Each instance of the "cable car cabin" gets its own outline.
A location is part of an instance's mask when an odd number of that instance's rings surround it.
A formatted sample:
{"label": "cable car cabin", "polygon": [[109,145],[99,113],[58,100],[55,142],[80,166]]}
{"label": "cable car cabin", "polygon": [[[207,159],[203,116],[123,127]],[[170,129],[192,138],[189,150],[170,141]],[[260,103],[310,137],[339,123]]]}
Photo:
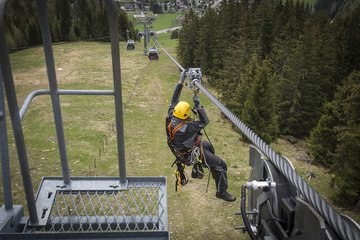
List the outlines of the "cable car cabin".
{"label": "cable car cabin", "polygon": [[198,79],[201,83],[202,77],[202,75],[201,68],[189,68],[188,73],[188,77],[190,80],[191,81],[195,79]]}
{"label": "cable car cabin", "polygon": [[127,43],[126,48],[128,51],[133,50],[135,50],[135,41],[133,40],[128,40]]}
{"label": "cable car cabin", "polygon": [[150,60],[159,60],[159,54],[157,49],[155,48],[150,48],[148,54],[149,61]]}

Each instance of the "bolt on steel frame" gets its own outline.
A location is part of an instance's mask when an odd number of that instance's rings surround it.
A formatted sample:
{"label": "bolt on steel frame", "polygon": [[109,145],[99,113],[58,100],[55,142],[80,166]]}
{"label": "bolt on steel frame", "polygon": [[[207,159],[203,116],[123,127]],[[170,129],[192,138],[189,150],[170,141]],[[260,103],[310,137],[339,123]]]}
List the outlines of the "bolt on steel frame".
{"label": "bolt on steel frame", "polygon": [[[49,85],[49,89],[37,90],[29,94],[20,110],[17,101],[9,56],[5,36],[4,15],[6,0],[0,0],[0,148],[2,179],[4,194],[4,205],[0,209],[0,239],[46,239],[55,237],[59,239],[75,238],[126,238],[133,237],[164,239],[168,239],[166,178],[162,177],[127,177],[126,172],[121,78],[117,7],[114,0],[105,0],[108,14],[112,58],[113,90],[62,90],[58,88],[49,24],[46,0],[36,0],[37,5]],[[119,177],[71,177],[68,162],[59,95],[114,95]],[[62,171],[62,177],[43,177],[35,199],[21,121],[33,98],[40,95],[50,95],[51,99]],[[8,108],[20,166],[26,200],[29,213],[29,217],[23,217],[23,207],[19,205],[13,205],[7,132],[5,110],[5,92],[7,98]]]}

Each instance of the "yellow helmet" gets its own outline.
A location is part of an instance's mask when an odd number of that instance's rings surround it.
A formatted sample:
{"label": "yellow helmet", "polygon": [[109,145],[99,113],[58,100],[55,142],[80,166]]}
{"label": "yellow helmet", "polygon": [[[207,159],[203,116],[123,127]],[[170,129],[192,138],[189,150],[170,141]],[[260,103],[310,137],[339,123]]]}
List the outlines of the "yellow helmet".
{"label": "yellow helmet", "polygon": [[180,101],[175,107],[173,112],[173,116],[174,116],[181,119],[185,119],[189,117],[190,115],[190,104],[184,101]]}

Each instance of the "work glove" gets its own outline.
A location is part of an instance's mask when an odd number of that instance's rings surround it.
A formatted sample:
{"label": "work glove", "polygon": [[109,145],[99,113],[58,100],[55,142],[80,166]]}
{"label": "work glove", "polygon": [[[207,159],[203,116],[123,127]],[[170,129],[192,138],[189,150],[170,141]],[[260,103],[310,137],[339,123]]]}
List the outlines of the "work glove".
{"label": "work glove", "polygon": [[198,95],[194,95],[193,99],[194,105],[195,103],[195,108],[199,108],[200,106],[200,100]]}

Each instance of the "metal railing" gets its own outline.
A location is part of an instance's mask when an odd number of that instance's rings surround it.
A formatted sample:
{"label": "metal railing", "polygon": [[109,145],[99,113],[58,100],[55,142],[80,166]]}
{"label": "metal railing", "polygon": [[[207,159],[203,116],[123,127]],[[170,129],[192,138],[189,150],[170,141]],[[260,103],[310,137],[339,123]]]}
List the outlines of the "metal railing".
{"label": "metal railing", "polygon": [[[57,233],[63,234],[56,239],[78,238],[77,236],[87,238],[102,238],[106,236],[117,238],[123,238],[139,236],[146,238],[168,239],[166,181],[164,177],[126,177],[124,137],[122,88],[118,28],[118,6],[115,0],[105,0],[109,20],[113,81],[113,90],[71,90],[58,88],[48,17],[47,0],[36,0],[43,44],[49,88],[37,90],[29,94],[20,110],[19,110],[6,41],[4,15],[6,0],[0,0],[0,152],[2,171],[2,178],[4,193],[4,206],[0,208],[0,239],[50,239]],[[116,129],[117,156],[119,171],[119,177],[70,177],[66,144],[59,95],[110,95],[114,97]],[[43,178],[35,199],[21,120],[24,116],[33,98],[40,95],[49,95],[51,99],[62,172],[62,177],[47,177]],[[5,94],[7,99],[9,113],[19,161],[29,217],[23,216],[22,206],[13,205],[7,132],[5,110]]]}

